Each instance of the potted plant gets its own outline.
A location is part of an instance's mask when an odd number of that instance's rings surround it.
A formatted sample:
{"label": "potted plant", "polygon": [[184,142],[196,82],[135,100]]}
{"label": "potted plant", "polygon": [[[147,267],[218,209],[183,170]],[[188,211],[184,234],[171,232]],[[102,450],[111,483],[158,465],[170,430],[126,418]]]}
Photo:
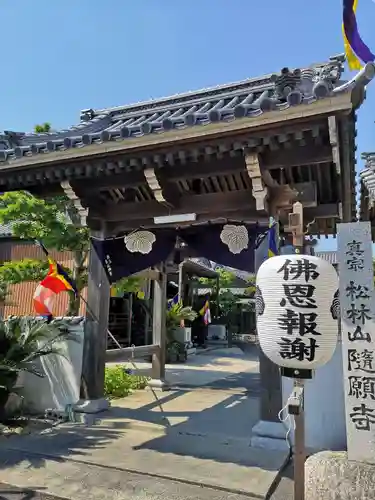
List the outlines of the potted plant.
{"label": "potted plant", "polygon": [[56,342],[63,340],[76,340],[75,335],[69,331],[68,326],[63,320],[55,320],[48,322],[42,319],[19,317],[10,317],[7,321],[0,320],[0,420],[4,417],[5,409],[9,396],[16,385],[21,373],[30,373],[42,378],[45,375],[35,366],[35,361],[41,357],[51,354],[63,355],[55,346]]}
{"label": "potted plant", "polygon": [[166,318],[167,348],[166,358],[168,363],[179,361],[186,361],[186,356],[187,358],[185,343],[176,339],[175,334],[178,328],[180,328],[182,323],[195,321],[197,314],[190,306],[184,306],[180,303],[176,303],[167,311]]}

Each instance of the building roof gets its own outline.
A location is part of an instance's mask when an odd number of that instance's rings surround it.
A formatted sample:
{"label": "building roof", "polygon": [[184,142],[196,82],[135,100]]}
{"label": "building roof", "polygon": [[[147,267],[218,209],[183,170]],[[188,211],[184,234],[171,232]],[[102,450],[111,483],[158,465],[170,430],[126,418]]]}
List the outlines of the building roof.
{"label": "building roof", "polygon": [[369,62],[350,82],[342,82],[341,77],[343,70],[344,56],[340,55],[331,58],[328,62],[313,65],[307,68],[292,70],[285,68],[278,74],[273,74],[193,92],[189,92],[165,98],[105,109],[87,109],[82,111],[79,124],[68,129],[41,134],[6,131],[0,135],[0,161],[5,162],[40,154],[72,148],[80,148],[103,142],[116,141],[152,134],[161,134],[168,131],[217,122],[256,117],[269,111],[284,110],[292,106],[308,105],[318,100],[331,97],[336,94],[353,90],[357,86],[363,87],[374,77],[375,65]]}
{"label": "building roof", "polygon": [[332,264],[332,265],[336,265],[338,263],[337,258],[337,252],[335,251],[322,251],[320,252],[315,252],[315,256],[320,258]]}
{"label": "building roof", "polygon": [[4,238],[11,237],[12,235],[12,226],[11,224],[7,224],[1,225],[0,223],[0,238]]}

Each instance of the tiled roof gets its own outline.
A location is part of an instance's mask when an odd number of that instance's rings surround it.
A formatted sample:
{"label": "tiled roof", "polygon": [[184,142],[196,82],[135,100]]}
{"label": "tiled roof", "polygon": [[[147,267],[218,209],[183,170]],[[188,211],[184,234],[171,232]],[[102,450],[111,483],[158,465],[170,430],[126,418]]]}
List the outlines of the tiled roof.
{"label": "tiled roof", "polygon": [[4,237],[8,237],[12,236],[12,228],[11,224],[7,224],[3,225],[0,224],[0,238]]}
{"label": "tiled roof", "polygon": [[315,255],[323,260],[325,260],[333,265],[335,265],[338,263],[337,260],[337,252],[335,251],[323,251],[321,252],[315,252]]}
{"label": "tiled roof", "polygon": [[55,132],[36,134],[29,134],[7,131],[0,135],[0,161],[16,160],[23,157],[73,148],[79,148],[102,142],[119,141],[150,134],[160,134],[168,131],[223,121],[228,122],[238,119],[251,118],[275,110],[283,111],[292,106],[306,105],[342,92],[350,91],[357,85],[365,85],[374,77],[375,65],[369,62],[350,82],[343,83],[340,78],[343,71],[344,56],[332,57],[328,62],[314,65],[305,69],[291,70],[284,68],[281,73],[219,86],[194,92],[123,106],[98,110],[88,109],[81,112],[81,122],[76,126]]}

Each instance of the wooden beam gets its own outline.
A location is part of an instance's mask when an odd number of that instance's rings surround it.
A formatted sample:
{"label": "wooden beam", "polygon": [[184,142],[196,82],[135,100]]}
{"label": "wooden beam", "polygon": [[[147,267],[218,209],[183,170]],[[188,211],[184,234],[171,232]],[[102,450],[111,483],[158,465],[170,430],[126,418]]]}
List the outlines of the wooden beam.
{"label": "wooden beam", "polygon": [[[156,178],[163,183],[164,181],[173,182],[198,178],[205,178],[215,175],[225,175],[245,171],[245,165],[243,156],[232,157],[228,155],[223,159],[214,159],[207,161],[187,162],[189,163],[170,165],[166,164],[161,167],[154,169]],[[141,171],[133,171],[109,175],[105,175],[92,179],[84,179],[76,180],[71,182],[72,186],[81,194],[91,194],[96,191],[101,191],[105,189],[115,189],[129,187],[136,187],[145,183],[145,174]]]}
{"label": "wooden beam", "polygon": [[100,219],[108,221],[124,221],[133,219],[150,218],[158,216],[176,215],[185,213],[210,214],[213,212],[234,212],[240,209],[247,209],[255,208],[255,206],[251,192],[247,190],[223,193],[212,193],[196,195],[188,195],[180,197],[179,206],[176,210],[169,209],[156,201],[152,201],[133,203],[119,203],[111,205],[104,205],[103,207],[91,206],[89,212],[90,219]]}
{"label": "wooden beam", "polygon": [[304,209],[304,220],[313,220],[317,218],[339,218],[339,203],[333,203],[331,204],[321,204],[314,208],[308,208]]}
{"label": "wooden beam", "polygon": [[317,206],[317,189],[316,182],[312,181],[311,182],[291,184],[281,185],[269,188],[270,198],[272,206],[275,212],[282,208],[292,208],[294,202],[301,202],[305,208]]}
{"label": "wooden beam", "polygon": [[326,145],[318,146],[311,141],[306,146],[294,147],[294,148],[275,151],[266,151],[260,154],[260,164],[261,168],[270,170],[275,169],[288,168],[296,166],[301,166],[331,162],[333,158],[332,153],[332,149],[330,145]]}
{"label": "wooden beam", "polygon": [[[200,178],[202,179],[213,176],[227,175],[248,170],[244,159],[239,150],[237,157],[226,154],[225,158],[217,159],[192,161],[182,164],[169,165],[164,163],[162,167],[151,166],[154,170],[156,177],[160,180],[166,179],[170,182]],[[260,154],[259,159],[260,168],[270,170],[280,168],[286,168],[299,165],[307,165],[332,161],[332,150],[330,146],[318,146],[311,141],[305,146],[294,146],[289,149],[280,149],[276,151],[269,150]],[[105,174],[96,178],[75,180],[70,182],[71,186],[80,196],[97,191],[129,187],[135,187],[145,183],[144,173],[140,170],[128,172]],[[256,155],[255,151],[248,151],[249,155]]]}
{"label": "wooden beam", "polygon": [[[224,223],[228,221],[244,222],[249,223],[258,223],[267,226],[269,223],[269,218],[265,213],[263,217],[254,208],[246,210],[247,209],[225,212],[218,208],[210,214],[199,215],[194,225],[203,225],[209,223]],[[130,231],[141,227],[149,229],[162,228],[176,228],[176,223],[165,224],[161,225],[155,225],[152,217],[145,219],[135,219],[113,222],[108,223],[108,231],[111,236],[115,236],[123,232]],[[179,223],[178,227],[192,226],[192,222],[186,222],[184,223]],[[88,219],[88,224],[90,227],[98,221]],[[197,255],[189,255],[194,257]]]}
{"label": "wooden beam", "polygon": [[195,179],[199,178],[203,179],[212,176],[230,175],[231,174],[245,171],[245,164],[243,155],[241,153],[237,156],[230,156],[228,153],[224,158],[220,159],[212,158],[214,159],[186,163],[182,165],[167,165],[162,168],[165,177],[172,181],[187,180]]}

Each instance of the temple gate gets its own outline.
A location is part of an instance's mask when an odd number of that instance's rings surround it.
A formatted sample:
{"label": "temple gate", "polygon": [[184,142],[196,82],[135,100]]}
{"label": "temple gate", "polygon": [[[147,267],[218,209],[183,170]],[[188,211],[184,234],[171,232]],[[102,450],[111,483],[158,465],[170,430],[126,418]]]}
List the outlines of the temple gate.
{"label": "temple gate", "polygon": [[[212,88],[115,108],[82,110],[79,124],[68,129],[46,134],[29,134],[7,131],[0,136],[5,147],[0,151],[0,190],[26,190],[41,196],[65,193],[75,204],[82,218],[92,231],[92,244],[88,300],[94,315],[87,311],[83,373],[88,386],[87,398],[100,410],[103,390],[110,281],[150,267],[148,274],[154,281],[153,345],[144,350],[154,354],[153,377],[164,385],[165,261],[181,240],[196,254],[232,267],[254,272],[257,238],[266,232],[270,216],[276,218],[284,230],[293,229],[289,216],[296,201],[303,205],[303,232],[318,236],[335,234],[336,222],[355,220],[355,111],[363,102],[366,84],[374,77],[374,65],[369,64],[350,82],[342,82],[344,57],[336,56],[326,62],[295,70],[283,69],[279,73]],[[262,391],[261,420],[276,423],[281,404],[280,374],[277,367],[261,355],[260,359]],[[187,257],[182,248],[181,258]]]}

